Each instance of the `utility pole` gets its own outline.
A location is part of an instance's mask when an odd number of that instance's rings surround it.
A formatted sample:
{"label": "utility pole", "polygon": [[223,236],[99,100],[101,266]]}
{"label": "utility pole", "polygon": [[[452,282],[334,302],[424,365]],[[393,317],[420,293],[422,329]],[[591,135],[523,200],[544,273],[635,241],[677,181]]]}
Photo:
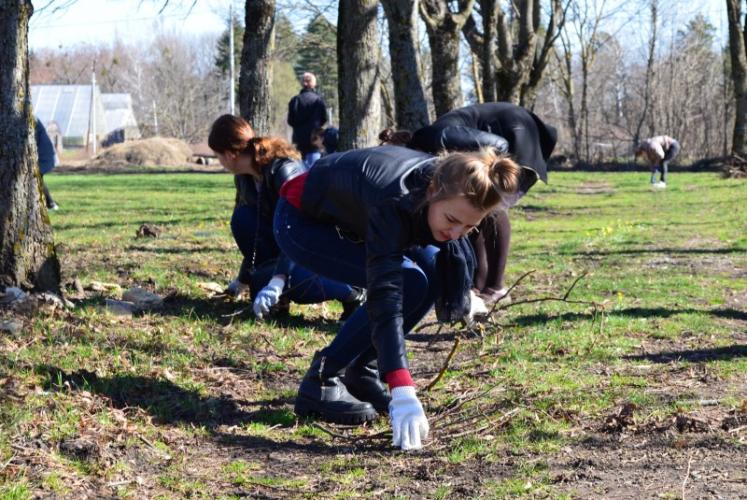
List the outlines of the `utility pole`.
{"label": "utility pole", "polygon": [[90,118],[89,122],[91,126],[92,146],[92,156],[95,156],[97,152],[96,115],[96,93],[95,91],[96,87],[95,70],[96,62],[94,59],[93,65],[91,85],[91,103]]}
{"label": "utility pole", "polygon": [[231,115],[235,114],[235,73],[234,50],[234,33],[233,10],[233,1],[230,2],[229,9],[229,65],[230,69],[229,92],[229,111]]}
{"label": "utility pole", "polygon": [[158,137],[158,128],[157,109],[156,102],[154,99],[152,102],[153,112],[154,131],[154,135]]}

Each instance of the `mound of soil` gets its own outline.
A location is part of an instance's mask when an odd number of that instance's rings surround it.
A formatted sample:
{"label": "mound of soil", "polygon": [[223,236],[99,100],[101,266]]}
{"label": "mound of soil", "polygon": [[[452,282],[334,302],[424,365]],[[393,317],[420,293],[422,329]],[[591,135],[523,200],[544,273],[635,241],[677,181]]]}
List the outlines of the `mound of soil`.
{"label": "mound of soil", "polygon": [[178,139],[170,138],[155,137],[141,140],[128,141],[105,149],[97,156],[90,161],[89,165],[96,167],[105,167],[152,166],[182,166],[187,165],[191,162],[192,152],[188,144]]}

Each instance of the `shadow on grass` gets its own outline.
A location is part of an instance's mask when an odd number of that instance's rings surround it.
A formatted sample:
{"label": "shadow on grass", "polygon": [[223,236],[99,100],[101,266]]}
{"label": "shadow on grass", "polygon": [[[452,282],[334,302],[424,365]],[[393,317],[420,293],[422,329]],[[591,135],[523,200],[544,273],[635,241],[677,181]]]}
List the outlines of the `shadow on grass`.
{"label": "shadow on grass", "polygon": [[219,429],[223,425],[245,425],[253,423],[268,426],[293,427],[297,419],[286,405],[289,401],[287,397],[268,401],[256,401],[251,404],[269,404],[255,412],[247,412],[240,409],[236,401],[226,397],[202,396],[198,391],[183,388],[167,380],[135,375],[117,375],[109,377],[99,377],[95,373],[85,370],[68,373],[54,366],[42,365],[35,371],[45,377],[44,388],[49,391],[71,391],[84,390],[110,398],[114,407],[122,409],[136,407],[142,409],[154,417],[154,423],[169,425],[184,423],[205,428],[216,442],[227,445],[245,447],[254,453],[293,450],[329,455],[338,453],[337,446],[318,442],[302,443],[294,441],[278,442],[272,439],[254,435],[250,436],[227,433]]}
{"label": "shadow on grass", "polygon": [[197,217],[181,218],[166,220],[153,220],[157,218],[154,215],[154,218],[128,221],[126,224],[116,220],[106,220],[99,222],[90,223],[80,222],[75,222],[59,223],[54,225],[55,230],[95,229],[110,229],[115,226],[138,227],[143,224],[152,224],[165,227],[170,226],[178,226],[184,224],[194,224],[202,222],[214,222],[223,220],[222,218],[214,216],[208,217]]}
{"label": "shadow on grass", "polygon": [[730,247],[726,248],[661,248],[639,249],[611,250],[588,251],[580,252],[559,250],[558,253],[566,255],[589,256],[629,255],[660,254],[728,254],[737,253],[742,254],[747,252],[747,249],[740,247]]}
{"label": "shadow on grass", "polygon": [[[164,307],[155,313],[167,316],[204,319],[210,319],[223,324],[227,324],[232,321],[248,322],[261,324],[260,322],[256,322],[252,310],[252,304],[251,300],[241,301],[231,301],[221,297],[209,298],[199,298],[176,293],[168,295],[164,302]],[[292,328],[312,328],[328,334],[335,334],[339,328],[339,324],[335,321],[318,317],[311,319],[302,315],[290,314],[276,314],[270,316],[269,322],[279,327]]]}
{"label": "shadow on grass", "polygon": [[172,255],[185,254],[185,255],[201,253],[216,253],[225,252],[225,248],[221,247],[190,247],[186,248],[182,247],[152,247],[140,245],[129,245],[124,249],[127,251],[149,252],[157,254],[168,254]]}
{"label": "shadow on grass", "polygon": [[[611,311],[607,313],[608,317],[616,316],[620,317],[643,318],[667,318],[675,315],[684,314],[706,314],[720,318],[747,321],[747,312],[731,308],[707,309],[694,309],[690,308],[684,309],[650,308],[633,307],[629,308]],[[570,321],[585,320],[593,320],[593,314],[587,313],[564,313],[557,315],[552,315],[545,313],[535,314],[516,317],[513,322],[522,326],[530,326],[542,324],[554,320]]]}
{"label": "shadow on grass", "polygon": [[655,363],[669,363],[673,361],[681,361],[698,362],[722,360],[729,360],[739,358],[747,357],[747,345],[733,345],[725,347],[710,348],[676,351],[670,351],[637,355],[633,355],[623,356],[622,359],[634,361],[649,361]]}
{"label": "shadow on grass", "polygon": [[246,415],[233,400],[222,397],[207,397],[200,395],[198,391],[183,388],[167,380],[151,377],[132,375],[116,375],[109,377],[100,377],[95,373],[84,369],[69,373],[59,368],[48,365],[43,365],[37,368],[37,372],[46,378],[44,388],[51,391],[65,391],[68,387],[73,390],[83,390],[103,395],[109,398],[116,408],[139,407],[151,414],[158,423],[171,424],[180,422],[198,425],[216,425],[241,421]]}

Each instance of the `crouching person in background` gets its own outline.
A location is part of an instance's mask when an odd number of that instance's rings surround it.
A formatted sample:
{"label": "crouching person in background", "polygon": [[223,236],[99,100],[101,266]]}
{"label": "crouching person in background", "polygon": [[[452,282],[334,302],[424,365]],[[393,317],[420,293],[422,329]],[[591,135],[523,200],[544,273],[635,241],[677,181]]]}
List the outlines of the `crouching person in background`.
{"label": "crouching person in background", "polygon": [[234,238],[244,257],[237,278],[227,287],[230,294],[239,295],[249,288],[254,302],[253,309],[258,318],[266,317],[272,308],[286,308],[290,301],[303,304],[337,300],[343,303],[344,315],[352,313],[364,298],[363,292],[348,285],[323,278],[296,265],[280,252],[272,232],[272,218],[278,198],[278,190],[283,183],[304,173],[308,170],[300,160],[300,154],[284,139],[272,137],[255,137],[250,125],[242,118],[231,115],[223,115],[213,123],[208,140],[209,146],[216,154],[222,166],[235,175],[237,189],[236,204],[231,221],[231,227]]}
{"label": "crouching person in background", "polygon": [[[653,187],[658,188],[666,188],[669,161],[673,160],[680,153],[680,145],[678,141],[666,135],[662,135],[643,140],[637,147],[635,153],[635,158],[643,157],[651,167],[651,175],[650,182]],[[660,178],[656,182],[656,175],[660,171]]]}

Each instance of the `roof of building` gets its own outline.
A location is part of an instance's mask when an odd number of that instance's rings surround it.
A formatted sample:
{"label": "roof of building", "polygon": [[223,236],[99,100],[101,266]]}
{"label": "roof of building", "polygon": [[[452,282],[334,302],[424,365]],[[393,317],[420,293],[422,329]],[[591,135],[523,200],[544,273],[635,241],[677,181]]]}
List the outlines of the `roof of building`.
{"label": "roof of building", "polygon": [[[63,137],[85,137],[89,129],[92,97],[91,85],[32,85],[31,90],[32,104],[35,115],[45,124],[54,122],[58,124]],[[130,94],[124,93],[102,94],[96,85],[94,89],[96,99],[95,114],[97,135],[102,136],[121,128],[138,128],[132,107],[132,100]]]}

